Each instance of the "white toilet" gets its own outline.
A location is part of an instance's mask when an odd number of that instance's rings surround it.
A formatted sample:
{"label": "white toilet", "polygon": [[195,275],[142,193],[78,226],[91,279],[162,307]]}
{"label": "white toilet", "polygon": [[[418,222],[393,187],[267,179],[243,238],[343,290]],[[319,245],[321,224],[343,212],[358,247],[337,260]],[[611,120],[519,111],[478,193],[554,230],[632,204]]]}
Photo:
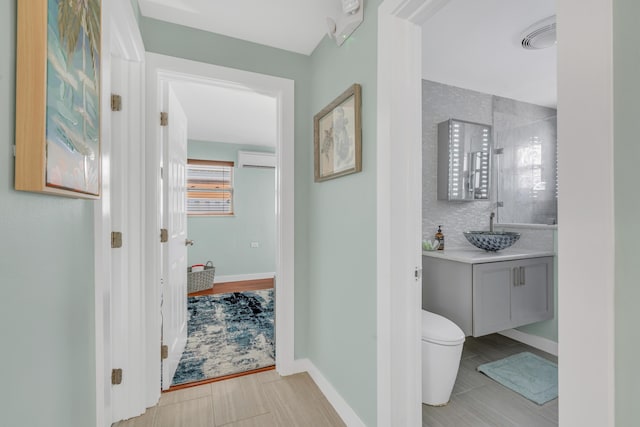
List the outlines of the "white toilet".
{"label": "white toilet", "polygon": [[465,335],[461,329],[452,321],[437,314],[422,310],[422,402],[429,405],[442,406],[448,403],[458,372]]}

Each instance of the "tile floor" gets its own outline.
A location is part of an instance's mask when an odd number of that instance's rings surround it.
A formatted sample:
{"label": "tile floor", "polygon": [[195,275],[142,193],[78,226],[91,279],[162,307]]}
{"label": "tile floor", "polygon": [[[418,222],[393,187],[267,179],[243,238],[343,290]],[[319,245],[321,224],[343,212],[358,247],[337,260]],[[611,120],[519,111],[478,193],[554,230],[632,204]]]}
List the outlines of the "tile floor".
{"label": "tile floor", "polygon": [[[344,426],[343,422],[310,377],[304,373],[281,378],[274,370],[260,373],[163,394],[158,405],[149,409],[142,416],[117,423],[113,427],[257,427]],[[465,343],[459,372],[450,403],[443,407],[422,406],[423,426],[436,427],[549,427],[558,425],[558,399],[540,406],[515,393],[476,371],[478,365],[524,351],[528,351],[558,363],[556,357],[497,334],[493,334],[479,338],[468,337]]]}
{"label": "tile floor", "polygon": [[221,426],[232,427],[286,427],[311,426],[323,427],[344,426],[343,422],[308,374],[304,373],[285,377],[280,376],[273,370],[162,394],[159,405],[148,409],[142,416],[114,424],[114,427],[215,427]]}
{"label": "tile floor", "polygon": [[558,399],[539,406],[475,370],[479,365],[525,351],[533,353],[557,363],[557,357],[497,334],[492,334],[481,338],[467,337],[464,345],[460,368],[449,404],[443,407],[433,407],[426,405],[422,406],[423,426],[436,427],[509,427],[549,427],[558,425]]}

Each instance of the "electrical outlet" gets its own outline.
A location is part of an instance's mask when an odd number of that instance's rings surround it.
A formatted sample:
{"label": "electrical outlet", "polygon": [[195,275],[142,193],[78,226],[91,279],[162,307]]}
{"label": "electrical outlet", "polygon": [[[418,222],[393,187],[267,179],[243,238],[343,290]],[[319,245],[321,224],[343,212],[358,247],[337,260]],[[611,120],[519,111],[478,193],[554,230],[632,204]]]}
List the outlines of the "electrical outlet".
{"label": "electrical outlet", "polygon": [[251,248],[259,248],[259,242],[251,242]]}

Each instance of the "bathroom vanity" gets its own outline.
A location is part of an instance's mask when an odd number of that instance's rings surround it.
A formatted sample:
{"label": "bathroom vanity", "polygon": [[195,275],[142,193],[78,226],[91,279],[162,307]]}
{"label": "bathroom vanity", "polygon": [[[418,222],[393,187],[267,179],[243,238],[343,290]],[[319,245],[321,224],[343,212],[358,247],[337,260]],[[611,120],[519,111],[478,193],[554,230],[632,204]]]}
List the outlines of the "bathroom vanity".
{"label": "bathroom vanity", "polygon": [[424,310],[439,314],[451,320],[459,326],[467,336],[480,336],[550,319],[554,316],[554,252],[517,250],[508,249],[500,252],[488,252],[477,249],[462,249],[439,251],[423,252],[423,295],[422,306]]}

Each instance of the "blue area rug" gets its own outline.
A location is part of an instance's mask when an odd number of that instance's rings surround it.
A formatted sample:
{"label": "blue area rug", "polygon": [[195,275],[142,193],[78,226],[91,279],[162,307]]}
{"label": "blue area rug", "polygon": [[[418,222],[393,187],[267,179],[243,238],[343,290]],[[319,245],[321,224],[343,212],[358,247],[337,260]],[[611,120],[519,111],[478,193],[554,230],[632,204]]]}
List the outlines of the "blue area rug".
{"label": "blue area rug", "polygon": [[534,354],[527,352],[523,352],[497,361],[481,365],[476,369],[503,385],[518,393],[539,405],[541,405],[558,397],[558,370],[556,364]]}
{"label": "blue area rug", "polygon": [[188,334],[187,343],[172,383],[175,385],[228,375],[273,365],[275,361],[274,332],[274,310],[273,289],[200,296],[188,298]]}

